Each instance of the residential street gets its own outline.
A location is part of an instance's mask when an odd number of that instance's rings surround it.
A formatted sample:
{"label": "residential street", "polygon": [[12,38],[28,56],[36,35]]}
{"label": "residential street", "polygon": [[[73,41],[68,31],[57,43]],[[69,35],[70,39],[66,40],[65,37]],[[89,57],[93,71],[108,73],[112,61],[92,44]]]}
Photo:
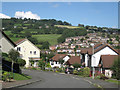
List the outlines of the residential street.
{"label": "residential street", "polygon": [[71,75],[67,75],[56,73],[51,72],[37,71],[31,70],[33,71],[28,70],[24,70],[22,71],[26,74],[30,74],[29,75],[33,76],[33,78],[37,78],[43,80],[39,82],[38,82],[28,85],[20,87],[18,88],[97,88],[83,79],[85,78],[79,78],[75,76]]}

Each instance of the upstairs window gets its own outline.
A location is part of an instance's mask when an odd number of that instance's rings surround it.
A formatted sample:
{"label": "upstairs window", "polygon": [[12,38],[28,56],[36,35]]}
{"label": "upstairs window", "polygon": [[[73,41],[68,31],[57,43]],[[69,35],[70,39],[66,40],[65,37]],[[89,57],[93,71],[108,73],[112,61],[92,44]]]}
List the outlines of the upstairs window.
{"label": "upstairs window", "polygon": [[21,51],[21,47],[17,47],[17,51]]}
{"label": "upstairs window", "polygon": [[30,54],[32,54],[32,51],[30,51]]}
{"label": "upstairs window", "polygon": [[36,55],[36,51],[34,51],[34,55]]}

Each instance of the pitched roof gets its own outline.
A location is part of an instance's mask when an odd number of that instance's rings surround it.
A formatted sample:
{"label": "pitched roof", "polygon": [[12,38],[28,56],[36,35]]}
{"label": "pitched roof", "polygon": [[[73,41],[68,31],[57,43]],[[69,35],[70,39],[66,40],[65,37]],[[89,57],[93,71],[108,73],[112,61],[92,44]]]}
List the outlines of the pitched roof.
{"label": "pitched roof", "polygon": [[109,68],[113,65],[115,60],[118,59],[119,55],[101,55],[101,60],[103,64],[104,69],[105,68]]}
{"label": "pitched roof", "polygon": [[[98,43],[100,44],[95,45],[94,48],[94,53],[95,53],[101,50],[106,47],[109,47],[110,48],[118,54],[120,53],[109,45],[107,44]],[[81,49],[81,53],[87,53],[91,55],[93,54],[92,49],[93,48],[86,48],[84,49],[85,48]]]}
{"label": "pitched roof", "polygon": [[56,61],[60,61],[59,60],[64,58],[64,57],[68,55],[65,54],[56,54],[53,58],[52,56],[52,60]]}
{"label": "pitched roof", "polygon": [[22,43],[27,40],[28,41],[36,48],[40,50],[40,49],[31,42],[26,38],[22,39],[21,39],[15,42],[16,45],[18,45]]}
{"label": "pitched roof", "polygon": [[81,61],[80,56],[71,56],[70,59],[65,63],[72,65],[70,64],[75,64],[76,63],[81,64]]}
{"label": "pitched roof", "polygon": [[7,37],[5,38],[9,40],[8,41],[12,44],[13,44],[14,48],[16,45],[5,33],[1,30],[0,31],[4,37]]}
{"label": "pitched roof", "polygon": [[21,39],[15,42],[16,46],[17,45],[21,43],[26,40],[25,38],[23,39]]}

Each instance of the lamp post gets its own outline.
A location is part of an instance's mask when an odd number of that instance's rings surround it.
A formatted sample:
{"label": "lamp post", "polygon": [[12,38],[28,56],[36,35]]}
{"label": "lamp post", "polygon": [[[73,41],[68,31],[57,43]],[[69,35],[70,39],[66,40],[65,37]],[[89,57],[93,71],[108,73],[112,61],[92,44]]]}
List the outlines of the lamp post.
{"label": "lamp post", "polygon": [[[94,79],[95,69],[93,64],[92,76],[92,79]],[[92,54],[94,55],[94,44],[93,43],[91,44],[92,48]],[[93,57],[94,57],[95,56],[93,56]],[[93,59],[92,58],[92,60],[93,60]]]}

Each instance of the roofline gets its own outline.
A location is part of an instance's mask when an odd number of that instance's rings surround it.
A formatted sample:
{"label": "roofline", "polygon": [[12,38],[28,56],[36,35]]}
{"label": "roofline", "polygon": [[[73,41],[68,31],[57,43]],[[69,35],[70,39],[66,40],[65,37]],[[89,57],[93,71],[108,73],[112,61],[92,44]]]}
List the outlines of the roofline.
{"label": "roofline", "polygon": [[[119,51],[118,53],[114,48],[113,49],[110,45],[106,44],[105,47],[104,47],[99,50],[93,53],[95,54],[96,53],[107,46],[109,47],[119,55]],[[91,55],[93,55],[92,53]]]}
{"label": "roofline", "polygon": [[39,49],[40,52],[41,50],[31,42],[26,38],[23,40],[23,42],[21,41],[22,42],[17,45],[18,46],[20,44],[27,40],[29,42],[36,48]]}
{"label": "roofline", "polygon": [[18,46],[6,35],[1,29],[0,31],[2,32],[2,36],[3,34],[14,46],[14,47]]}

